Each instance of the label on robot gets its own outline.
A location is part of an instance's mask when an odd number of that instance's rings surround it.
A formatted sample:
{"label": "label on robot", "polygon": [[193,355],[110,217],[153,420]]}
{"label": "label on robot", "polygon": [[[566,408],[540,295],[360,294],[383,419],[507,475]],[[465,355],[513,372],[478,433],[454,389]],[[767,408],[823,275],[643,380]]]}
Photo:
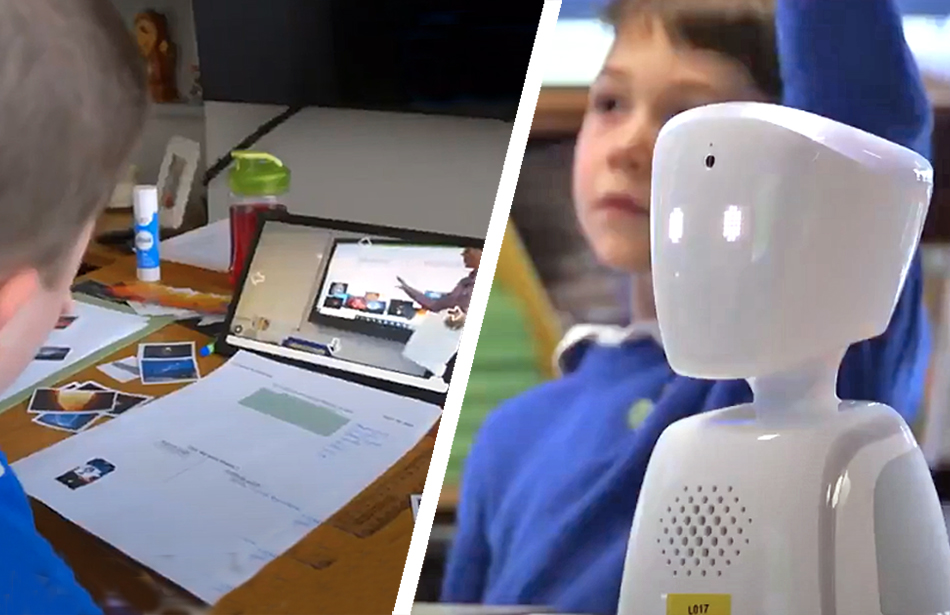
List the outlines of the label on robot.
{"label": "label on robot", "polygon": [[666,602],[666,615],[731,615],[731,596],[727,594],[668,594]]}

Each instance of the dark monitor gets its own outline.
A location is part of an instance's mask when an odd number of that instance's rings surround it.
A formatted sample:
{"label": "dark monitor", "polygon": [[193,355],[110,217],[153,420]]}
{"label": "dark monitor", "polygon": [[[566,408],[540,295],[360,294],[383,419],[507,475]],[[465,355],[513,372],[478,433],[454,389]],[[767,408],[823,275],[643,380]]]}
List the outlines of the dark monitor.
{"label": "dark monitor", "polygon": [[385,111],[430,113],[493,118],[514,121],[543,5],[543,0],[520,0],[511,3],[470,1],[376,0],[369,2],[347,0],[193,0],[204,98],[213,101],[348,108]]}

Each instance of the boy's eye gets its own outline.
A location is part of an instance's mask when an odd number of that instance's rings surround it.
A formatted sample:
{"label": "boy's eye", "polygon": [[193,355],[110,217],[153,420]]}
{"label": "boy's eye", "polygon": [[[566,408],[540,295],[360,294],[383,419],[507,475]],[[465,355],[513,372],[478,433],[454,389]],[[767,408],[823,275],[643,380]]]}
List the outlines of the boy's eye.
{"label": "boy's eye", "polygon": [[601,114],[606,114],[615,113],[622,108],[622,103],[619,97],[605,94],[591,96],[591,109],[595,112]]}

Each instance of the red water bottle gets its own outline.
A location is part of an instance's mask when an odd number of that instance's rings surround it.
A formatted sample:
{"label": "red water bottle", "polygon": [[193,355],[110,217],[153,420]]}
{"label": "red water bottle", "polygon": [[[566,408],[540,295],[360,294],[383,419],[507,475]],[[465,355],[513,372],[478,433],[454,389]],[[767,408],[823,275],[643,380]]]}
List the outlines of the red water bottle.
{"label": "red water bottle", "polygon": [[276,157],[268,153],[245,151],[236,151],[231,153],[234,162],[229,173],[229,185],[231,194],[230,211],[230,226],[231,248],[230,273],[231,284],[236,287],[241,281],[255,233],[259,216],[262,212],[275,210],[287,211],[283,200],[290,188],[290,170]]}

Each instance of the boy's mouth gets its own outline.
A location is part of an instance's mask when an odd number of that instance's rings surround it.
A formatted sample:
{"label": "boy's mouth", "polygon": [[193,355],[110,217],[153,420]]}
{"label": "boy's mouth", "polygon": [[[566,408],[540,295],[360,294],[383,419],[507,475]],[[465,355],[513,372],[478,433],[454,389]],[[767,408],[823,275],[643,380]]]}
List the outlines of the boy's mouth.
{"label": "boy's mouth", "polygon": [[605,195],[597,200],[595,208],[599,210],[610,211],[617,211],[639,216],[647,216],[649,213],[648,209],[643,202],[627,194],[614,193]]}

